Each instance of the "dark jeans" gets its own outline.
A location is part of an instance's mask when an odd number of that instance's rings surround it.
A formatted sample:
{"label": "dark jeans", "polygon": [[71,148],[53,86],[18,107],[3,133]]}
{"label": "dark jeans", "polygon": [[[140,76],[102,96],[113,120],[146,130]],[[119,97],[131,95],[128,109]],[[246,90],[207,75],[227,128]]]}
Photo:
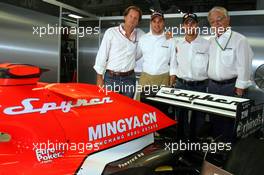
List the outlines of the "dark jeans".
{"label": "dark jeans", "polygon": [[128,76],[112,76],[106,71],[105,75],[104,76],[104,83],[107,89],[118,93],[129,97],[132,98],[134,97],[136,81],[135,73],[132,74]]}
{"label": "dark jeans", "polygon": [[[178,122],[179,122],[178,127],[179,136],[184,139],[188,139],[190,138],[192,139],[198,136],[199,136],[200,131],[205,122],[205,113],[197,111],[192,111],[192,115],[191,118],[190,123],[189,125],[188,118],[188,112],[189,110],[182,108],[177,108],[176,111],[176,115]],[[206,92],[207,84],[208,83],[206,83],[199,85],[193,85],[191,86],[187,84],[184,84],[177,80],[176,83],[176,88],[187,90],[202,92]]]}
{"label": "dark jeans", "polygon": [[[226,141],[232,141],[234,131],[234,119],[228,118],[230,117],[214,115],[210,115],[210,121],[212,125],[212,135],[215,139],[217,137],[222,138],[219,140]],[[225,84],[224,85],[218,84],[210,80],[209,79],[208,92],[209,93],[216,94],[220,95],[233,96],[236,94],[234,92],[235,88],[235,83],[231,83]]]}

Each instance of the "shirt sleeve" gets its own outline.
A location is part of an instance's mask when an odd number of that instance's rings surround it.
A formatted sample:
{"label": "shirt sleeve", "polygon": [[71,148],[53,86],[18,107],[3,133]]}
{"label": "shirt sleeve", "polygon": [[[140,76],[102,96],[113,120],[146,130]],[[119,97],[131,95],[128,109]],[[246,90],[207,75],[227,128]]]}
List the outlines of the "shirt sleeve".
{"label": "shirt sleeve", "polygon": [[237,88],[244,89],[248,88],[251,84],[250,77],[251,76],[252,64],[253,53],[251,48],[246,38],[242,38],[238,44],[238,47],[236,51],[237,65],[237,73],[238,75],[235,87]]}
{"label": "shirt sleeve", "polygon": [[139,39],[136,51],[136,62],[138,60],[143,56],[141,46],[142,48],[141,43],[142,43],[141,39]]}
{"label": "shirt sleeve", "polygon": [[142,41],[142,36],[146,34],[140,29],[137,29],[137,36],[138,34],[137,38],[138,44],[137,42],[138,46],[137,44],[136,56],[136,60],[138,60],[143,56],[141,48],[141,43],[142,43],[141,39]]}
{"label": "shirt sleeve", "polygon": [[111,43],[111,34],[109,30],[107,30],[104,35],[100,46],[97,54],[95,64],[93,68],[94,68],[97,73],[102,75],[105,71],[107,62],[109,56],[109,52]]}
{"label": "shirt sleeve", "polygon": [[144,31],[138,28],[137,29],[137,40],[138,40],[147,33],[144,32]]}
{"label": "shirt sleeve", "polygon": [[170,69],[169,74],[172,75],[176,75],[177,64],[176,55],[176,43],[173,38],[172,40],[171,38],[171,44],[170,59]]}

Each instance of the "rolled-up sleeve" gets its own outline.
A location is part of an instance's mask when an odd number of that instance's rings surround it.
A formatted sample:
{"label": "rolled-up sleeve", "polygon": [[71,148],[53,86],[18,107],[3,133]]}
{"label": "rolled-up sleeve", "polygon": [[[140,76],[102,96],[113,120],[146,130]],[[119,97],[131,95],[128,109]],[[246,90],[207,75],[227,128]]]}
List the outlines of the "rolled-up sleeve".
{"label": "rolled-up sleeve", "polygon": [[251,78],[252,64],[253,53],[251,48],[246,38],[244,38],[239,41],[238,46],[236,51],[237,59],[237,73],[238,75],[236,83],[236,88],[244,89],[248,88],[251,85],[250,76]]}
{"label": "rolled-up sleeve", "polygon": [[104,35],[100,46],[97,54],[95,64],[93,68],[94,68],[98,75],[99,74],[103,74],[105,71],[107,62],[109,55],[110,46],[111,42],[111,35],[110,30],[107,30]]}

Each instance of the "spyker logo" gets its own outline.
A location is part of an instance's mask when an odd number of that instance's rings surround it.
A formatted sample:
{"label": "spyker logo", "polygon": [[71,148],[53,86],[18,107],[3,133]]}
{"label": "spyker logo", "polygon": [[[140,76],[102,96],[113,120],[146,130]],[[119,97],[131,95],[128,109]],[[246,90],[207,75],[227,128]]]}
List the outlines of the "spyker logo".
{"label": "spyker logo", "polygon": [[78,99],[76,103],[74,105],[72,101],[62,101],[59,105],[54,102],[44,103],[43,104],[41,108],[35,108],[32,104],[32,102],[37,102],[41,100],[38,98],[29,98],[22,100],[21,105],[17,106],[8,107],[3,110],[4,113],[8,115],[15,115],[33,113],[38,112],[41,114],[46,113],[49,111],[56,110],[60,110],[65,113],[69,112],[72,109],[70,108],[75,108],[77,107],[94,105],[101,104],[110,103],[114,102],[109,98],[111,97],[106,97],[102,98],[94,98],[89,100],[83,99]]}
{"label": "spyker logo", "polygon": [[183,97],[189,99],[189,101],[194,101],[196,99],[206,101],[221,103],[226,104],[232,104],[236,106],[237,104],[238,106],[239,101],[234,101],[218,98],[217,98],[213,95],[205,94],[207,95],[202,95],[192,94],[184,93],[178,90],[174,90],[175,89],[171,90],[162,90],[161,93],[164,94],[173,95],[177,97]]}

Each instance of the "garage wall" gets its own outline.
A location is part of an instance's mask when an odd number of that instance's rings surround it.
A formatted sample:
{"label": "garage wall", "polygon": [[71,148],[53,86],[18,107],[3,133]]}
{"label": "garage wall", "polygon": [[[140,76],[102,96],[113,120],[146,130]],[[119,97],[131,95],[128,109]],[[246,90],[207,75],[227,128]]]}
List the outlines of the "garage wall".
{"label": "garage wall", "polygon": [[33,27],[42,26],[48,26],[46,25],[54,26],[59,25],[59,17],[53,16],[48,15],[34,11],[10,5],[4,3],[0,3],[0,62],[24,63],[36,65],[41,67],[49,69],[50,71],[43,74],[41,78],[42,81],[51,82],[57,82],[58,80],[59,51],[59,39],[57,34],[49,35],[44,35],[41,37],[35,33],[33,36]]}
{"label": "garage wall", "polygon": [[79,49],[78,66],[77,71],[78,69],[78,82],[93,84],[96,84],[96,73],[93,68],[94,62],[95,64],[95,59],[97,52],[99,48],[99,39],[101,35],[97,33],[94,29],[99,26],[99,20],[94,20],[96,21],[80,21],[79,24],[80,27],[84,27],[93,29],[91,33],[92,34],[85,34],[84,37],[79,37]]}

